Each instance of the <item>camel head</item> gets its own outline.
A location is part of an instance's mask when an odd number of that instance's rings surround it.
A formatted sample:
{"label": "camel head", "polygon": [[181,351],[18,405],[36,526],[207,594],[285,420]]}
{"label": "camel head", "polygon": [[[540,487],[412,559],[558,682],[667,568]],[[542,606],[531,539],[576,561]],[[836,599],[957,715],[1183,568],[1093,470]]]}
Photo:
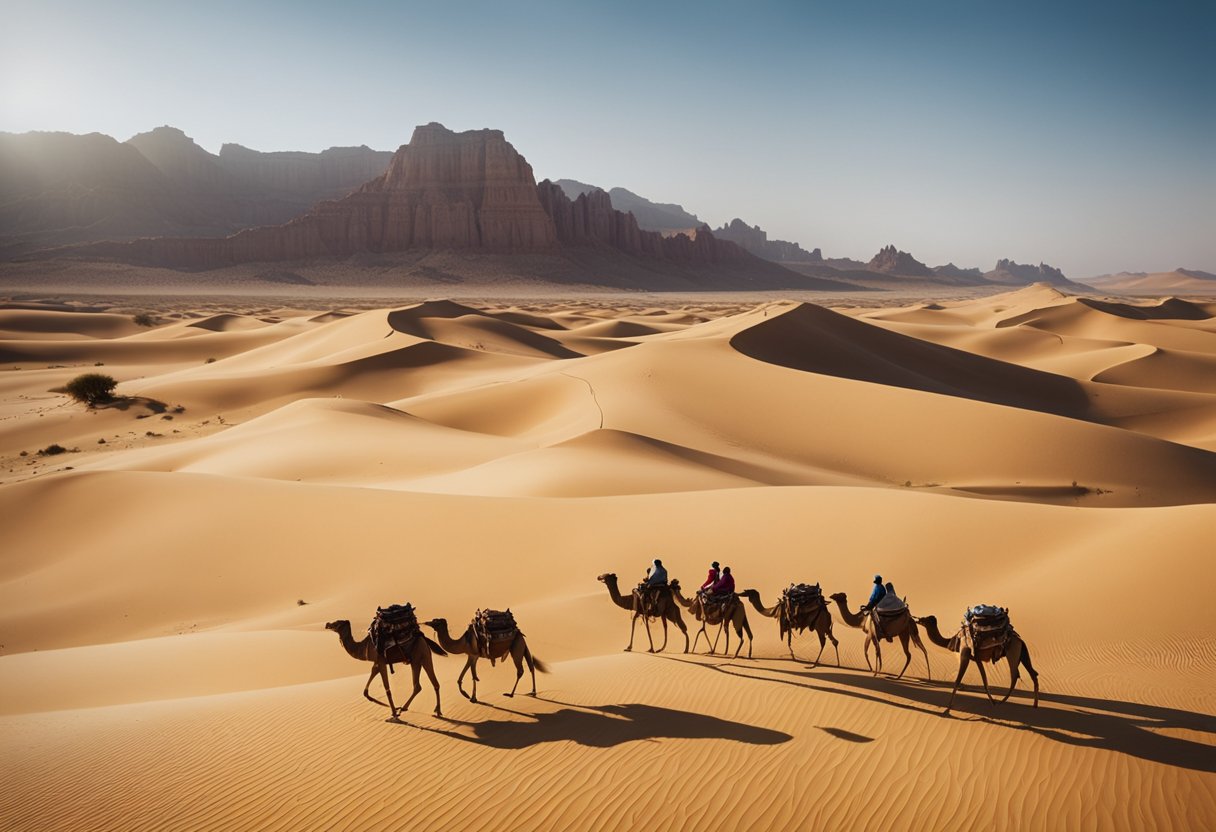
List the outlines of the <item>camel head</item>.
{"label": "camel head", "polygon": [[441,627],[446,629],[447,625],[446,619],[440,618],[435,618],[421,623],[422,624],[433,629],[436,629]]}
{"label": "camel head", "polygon": [[669,581],[669,585],[674,593],[680,591],[680,584],[678,579],[673,579]]}
{"label": "camel head", "polygon": [[829,596],[830,599],[843,607],[847,605],[847,595],[843,592],[838,592]]}
{"label": "camel head", "polygon": [[597,580],[604,583],[615,582],[617,581],[617,577],[615,573],[604,573],[598,576],[597,575]]}
{"label": "camel head", "polygon": [[929,626],[936,627],[937,625],[937,620],[935,615],[928,615],[927,616],[917,617],[913,619],[919,624],[925,624]]}
{"label": "camel head", "polygon": [[351,623],[347,620],[337,620],[326,623],[325,628],[328,630],[339,632],[343,629],[349,629]]}

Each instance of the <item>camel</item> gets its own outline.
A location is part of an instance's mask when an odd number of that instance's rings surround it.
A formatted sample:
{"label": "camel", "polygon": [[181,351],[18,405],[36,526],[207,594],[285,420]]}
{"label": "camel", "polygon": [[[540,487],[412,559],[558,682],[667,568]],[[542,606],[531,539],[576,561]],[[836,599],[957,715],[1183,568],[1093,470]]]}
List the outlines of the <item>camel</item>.
{"label": "camel", "polygon": [[[632,651],[636,624],[639,617],[643,619],[650,646],[649,653],[662,652],[666,648],[668,633],[668,621],[674,623],[683,633],[685,640],[684,653],[689,652],[689,642],[687,630],[677,605],[672,600],[670,593],[660,593],[656,608],[644,613],[639,592],[636,589],[630,597],[624,597],[619,593],[617,576],[611,572],[597,576],[597,580],[605,583],[614,604],[632,613],[630,642],[625,651]],[[655,651],[648,622],[652,617],[663,621],[663,643],[659,650]]]}
{"label": "camel", "polygon": [[[679,605],[693,612],[702,625],[693,643],[693,652],[701,635],[705,634],[708,645],[707,626],[718,625],[726,632],[726,645],[724,649],[724,655],[729,652],[729,640],[730,630],[728,624],[735,629],[739,642],[734,655],[737,659],[743,643],[743,632],[747,634],[749,651],[748,658],[752,658],[752,644],[754,638],[747,619],[745,607],[739,602],[738,597],[733,598],[731,603],[724,610],[722,606],[716,604],[707,609],[701,602],[700,598],[686,599],[681,595],[678,581],[673,580],[670,585],[673,597]],[[712,656],[716,651],[717,637],[709,651]]]}
{"label": "camel", "polygon": [[[436,698],[435,716],[442,716],[438,681],[434,669],[431,654],[447,655],[441,647],[420,633],[407,646],[395,645],[383,654],[374,649],[370,635],[357,642],[353,639],[350,621],[338,620],[325,624],[326,629],[337,632],[343,647],[352,658],[361,661],[371,662],[373,666],[363,693],[368,700],[380,705],[386,705],[370,695],[369,690],[372,681],[379,673],[389,701],[387,705],[390,709],[393,719],[407,710],[422,688],[419,681],[420,671],[425,670],[435,690]],[[400,709],[395,708],[388,677],[387,668],[391,663],[406,663],[412,668],[413,693]]]}
{"label": "camel", "polygon": [[[927,679],[931,680],[931,672],[926,649],[921,641],[915,620],[907,608],[901,616],[885,621],[885,633],[880,638],[874,631],[873,616],[850,613],[846,593],[840,592],[829,597],[837,604],[844,623],[848,626],[861,629],[866,635],[864,654],[868,668],[872,669],[875,676],[881,672],[882,660],[880,641],[884,638],[898,637],[906,658],[905,664],[896,678],[900,680],[912,660],[908,644],[910,639],[921,650],[925,657],[927,670]],[[875,664],[871,667],[868,652],[872,642],[874,646],[876,655]]]}
{"label": "camel", "polygon": [[[477,703],[477,684],[479,680],[476,668],[478,659],[483,657],[477,646],[477,641],[472,622],[458,639],[451,638],[446,620],[441,617],[423,623],[434,630],[440,646],[450,654],[465,654],[468,658],[457,680],[458,691],[473,703]],[[495,661],[510,656],[514,662],[517,674],[512,691],[503,695],[513,697],[523,673],[523,668],[525,661],[531,673],[532,683],[531,697],[537,696],[535,675],[538,670],[543,673],[549,672],[549,668],[531,654],[523,633],[517,629],[513,638],[490,642],[487,658]],[[471,696],[463,690],[462,681],[471,670],[473,680]]]}
{"label": "camel", "polygon": [[822,605],[813,610],[800,608],[792,618],[787,606],[780,602],[772,607],[764,607],[756,589],[748,589],[739,594],[749,599],[754,608],[763,616],[779,619],[780,635],[785,636],[791,659],[795,659],[792,643],[792,636],[795,629],[799,632],[809,629],[816,633],[820,642],[820,650],[813,663],[817,665],[828,640],[832,643],[836,652],[837,667],[840,663],[837,639],[833,635],[831,614],[827,607],[827,598]]}
{"label": "camel", "polygon": [[1003,646],[995,644],[976,650],[964,628],[953,638],[944,638],[938,628],[936,617],[931,615],[915,619],[925,628],[928,639],[939,647],[959,653],[959,669],[950,698],[943,713],[948,714],[969,663],[974,659],[979,670],[986,694],[991,702],[996,702],[989,689],[983,662],[989,661],[995,664],[1002,656],[1008,660],[1010,677],[1009,689],[1000,701],[1005,703],[1012,693],[1019,678],[1019,664],[1024,666],[1033,683],[1034,693],[1033,707],[1037,708],[1039,695],[1038,672],[1033,668],[1027,644],[1014,631]]}

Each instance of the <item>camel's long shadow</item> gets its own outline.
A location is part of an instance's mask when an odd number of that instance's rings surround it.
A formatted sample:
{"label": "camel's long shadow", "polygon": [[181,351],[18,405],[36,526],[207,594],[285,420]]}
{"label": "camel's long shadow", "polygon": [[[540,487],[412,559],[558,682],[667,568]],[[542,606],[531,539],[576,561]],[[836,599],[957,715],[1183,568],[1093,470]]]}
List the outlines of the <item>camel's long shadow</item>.
{"label": "camel's long shadow", "polygon": [[[971,715],[979,721],[1030,732],[1065,744],[1115,751],[1150,761],[1210,773],[1216,772],[1216,745],[1164,734],[1161,730],[1183,730],[1208,735],[1216,743],[1216,716],[1171,708],[1115,700],[1046,693],[1040,693],[1040,708],[1031,708],[1027,691],[1017,690],[1009,702],[992,704],[983,695],[961,694],[954,699],[953,710]],[[871,676],[868,672],[806,671],[757,666],[756,671],[793,677],[798,680],[766,677],[743,672],[730,665],[714,665],[662,655],[665,660],[678,661],[761,683],[794,685],[819,692],[848,696],[938,716],[947,703],[952,683],[911,682]],[[1048,702],[1080,710],[1043,707]]]}
{"label": "camel's long shadow", "polygon": [[573,741],[584,746],[605,748],[636,741],[663,739],[724,739],[754,745],[773,745],[791,741],[792,735],[762,727],[733,722],[706,715],[637,703],[596,706],[571,705],[555,700],[545,700],[568,706],[554,712],[529,714],[517,711],[509,712],[527,717],[530,721],[492,720],[477,722],[448,720],[469,728],[474,733],[472,737],[457,732],[420,726],[412,726],[460,740],[503,749],[520,749],[548,742]]}

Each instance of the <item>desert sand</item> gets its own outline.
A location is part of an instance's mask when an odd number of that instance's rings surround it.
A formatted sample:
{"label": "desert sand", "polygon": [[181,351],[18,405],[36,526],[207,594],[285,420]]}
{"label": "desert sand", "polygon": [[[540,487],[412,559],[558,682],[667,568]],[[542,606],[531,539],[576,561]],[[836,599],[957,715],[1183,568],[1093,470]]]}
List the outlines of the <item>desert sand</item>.
{"label": "desert sand", "polygon": [[[1123,302],[1067,295],[1042,284],[996,296],[896,304],[621,296],[432,300],[384,305],[235,298],[0,304],[0,829],[1058,829],[1213,829],[1216,821],[1216,608],[1208,601],[1216,511],[1216,304],[1174,299]],[[989,703],[972,668],[949,716],[943,715],[958,657],[927,642],[930,668],[916,649],[903,680],[867,672],[861,640],[831,606],[841,665],[808,634],[795,637],[791,661],[772,621],[748,608],[755,659],[685,654],[677,631],[662,654],[625,653],[630,621],[595,576],[612,571],[629,588],[656,555],[687,588],[717,559],[770,605],[789,582],[816,582],[858,607],[880,571],[919,616],[932,614],[949,630],[972,603],[1006,605],[1040,672],[1041,703],[1032,709],[1025,677],[1008,703]],[[538,676],[540,697],[502,698],[514,680],[511,665],[480,666],[482,704],[470,704],[455,689],[463,657],[436,657],[444,715],[435,717],[429,685],[398,722],[359,694],[370,667],[349,658],[324,623],[347,618],[361,636],[376,606],[405,601],[462,629],[477,608],[509,606],[551,673]],[[119,380],[116,402],[90,410],[55,389],[93,370]],[[398,704],[409,695],[409,668],[391,677]],[[903,665],[898,643],[883,645],[887,670]],[[1003,663],[988,672],[995,689],[1009,685]],[[156,320],[141,327],[130,313],[151,309]]]}

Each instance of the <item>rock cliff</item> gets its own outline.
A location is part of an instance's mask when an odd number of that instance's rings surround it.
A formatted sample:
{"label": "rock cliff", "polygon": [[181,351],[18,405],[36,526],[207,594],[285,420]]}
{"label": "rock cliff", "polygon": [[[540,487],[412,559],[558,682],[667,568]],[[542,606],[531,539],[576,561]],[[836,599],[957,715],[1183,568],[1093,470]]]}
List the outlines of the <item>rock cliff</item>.
{"label": "rock cliff", "polygon": [[894,245],[888,245],[879,251],[871,260],[868,265],[871,270],[891,274],[910,276],[933,276],[933,272],[923,263],[917,260],[909,253],[897,250]]}
{"label": "rock cliff", "polygon": [[713,232],[719,238],[733,242],[755,255],[771,261],[785,262],[823,263],[822,252],[817,248],[809,253],[796,243],[782,240],[769,240],[766,232],[758,226],[751,226],[737,218]]}

